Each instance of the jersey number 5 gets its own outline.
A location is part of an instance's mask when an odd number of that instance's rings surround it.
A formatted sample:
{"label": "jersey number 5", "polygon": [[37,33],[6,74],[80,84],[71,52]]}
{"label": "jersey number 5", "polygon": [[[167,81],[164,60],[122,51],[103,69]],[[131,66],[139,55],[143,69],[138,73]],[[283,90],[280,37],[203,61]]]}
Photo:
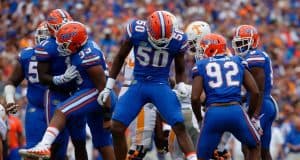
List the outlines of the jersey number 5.
{"label": "jersey number 5", "polygon": [[[206,70],[207,74],[210,78],[214,78],[216,80],[212,80],[208,82],[209,86],[212,88],[217,88],[222,86],[224,81],[222,76],[221,65],[215,62],[211,62],[206,65]],[[233,80],[233,76],[236,76],[239,72],[238,67],[236,63],[232,61],[228,61],[224,63],[224,68],[226,69],[225,74],[226,81],[227,87],[234,86],[238,86],[240,85],[240,81],[237,81]]]}
{"label": "jersey number 5", "polygon": [[37,83],[39,82],[38,75],[37,66],[37,62],[35,61],[31,61],[29,64],[28,76],[29,74],[28,78],[31,83]]}

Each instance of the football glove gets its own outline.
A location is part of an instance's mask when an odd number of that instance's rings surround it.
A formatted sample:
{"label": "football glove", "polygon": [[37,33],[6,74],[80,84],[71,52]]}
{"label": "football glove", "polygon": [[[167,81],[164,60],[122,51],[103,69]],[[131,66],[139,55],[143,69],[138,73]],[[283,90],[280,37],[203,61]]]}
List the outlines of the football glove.
{"label": "football glove", "polygon": [[78,72],[76,69],[76,66],[71,65],[73,66],[67,68],[64,74],[58,76],[54,76],[53,78],[53,82],[55,85],[59,85],[69,82],[75,78],[76,78],[79,73]]}

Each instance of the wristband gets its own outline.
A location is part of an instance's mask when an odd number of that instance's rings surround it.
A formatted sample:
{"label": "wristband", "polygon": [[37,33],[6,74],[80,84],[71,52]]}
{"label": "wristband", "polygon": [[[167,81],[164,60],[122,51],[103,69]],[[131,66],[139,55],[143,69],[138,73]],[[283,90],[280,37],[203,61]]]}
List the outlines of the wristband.
{"label": "wristband", "polygon": [[16,89],[15,86],[14,86],[10,84],[9,84],[5,86],[4,91],[6,103],[15,103],[14,97]]}
{"label": "wristband", "polygon": [[64,83],[62,77],[64,76],[62,75],[57,75],[59,76],[55,76],[52,78],[52,82],[56,85],[59,85]]}
{"label": "wristband", "polygon": [[107,80],[105,88],[107,88],[111,90],[113,89],[114,85],[116,80],[112,78],[109,77]]}

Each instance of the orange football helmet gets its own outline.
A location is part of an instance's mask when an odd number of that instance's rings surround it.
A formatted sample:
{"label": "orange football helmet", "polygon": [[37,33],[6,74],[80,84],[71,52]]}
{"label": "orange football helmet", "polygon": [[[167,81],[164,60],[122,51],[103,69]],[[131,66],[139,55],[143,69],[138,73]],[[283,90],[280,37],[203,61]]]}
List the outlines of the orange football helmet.
{"label": "orange football helmet", "polygon": [[226,53],[226,41],[224,37],[218,34],[210,33],[209,33],[202,38],[200,42],[200,47],[202,48],[205,55],[205,57],[211,57],[219,54],[223,54]]}
{"label": "orange football helmet", "polygon": [[57,9],[53,10],[48,14],[47,19],[48,27],[49,31],[52,36],[55,36],[56,33],[62,25],[68,22],[73,20],[69,13],[62,9]]}
{"label": "orange football helmet", "polygon": [[249,25],[240,25],[235,29],[234,36],[232,42],[232,46],[236,53],[243,55],[248,51],[251,49],[257,48],[257,47],[259,43],[259,37],[257,29],[253,26]]}
{"label": "orange football helmet", "polygon": [[58,45],[58,50],[61,52],[63,52],[63,55],[69,55],[78,52],[81,47],[86,44],[88,37],[87,31],[85,26],[82,23],[73,21],[65,24],[59,29],[56,35],[56,42]]}
{"label": "orange football helmet", "polygon": [[169,43],[172,38],[173,33],[174,29],[173,18],[171,15],[166,12],[162,11],[154,11],[147,19],[147,31],[149,39],[149,42],[156,48],[163,48],[167,47]]}
{"label": "orange football helmet", "polygon": [[38,44],[42,41],[45,40],[50,37],[50,34],[48,28],[47,23],[48,22],[44,21],[39,24],[37,29],[35,33],[35,43]]}

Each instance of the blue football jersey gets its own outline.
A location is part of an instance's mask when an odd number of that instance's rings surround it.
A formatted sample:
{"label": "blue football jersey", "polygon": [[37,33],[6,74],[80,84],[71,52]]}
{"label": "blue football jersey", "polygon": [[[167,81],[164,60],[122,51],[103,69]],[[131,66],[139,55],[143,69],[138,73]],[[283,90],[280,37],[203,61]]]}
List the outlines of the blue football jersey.
{"label": "blue football jersey", "polygon": [[[44,62],[49,62],[51,66],[50,67],[50,74],[53,76],[61,75],[62,73],[63,75],[66,70],[68,68],[66,67],[71,65],[70,57],[66,56],[62,56],[59,50],[58,51],[58,46],[56,43],[56,39],[53,37],[51,37],[46,40],[42,41],[41,43],[36,46],[35,50],[37,61]],[[60,85],[60,87],[63,87],[68,92],[74,90],[75,81],[68,82],[70,83]]]}
{"label": "blue football jersey", "polygon": [[146,25],[146,21],[140,20],[135,20],[127,25],[126,30],[126,38],[130,40],[133,45],[135,59],[134,76],[136,80],[145,80],[145,79],[158,82],[167,82],[169,77],[170,67],[173,60],[176,55],[179,54],[185,53],[188,46],[186,34],[180,31],[179,30],[175,31],[169,44],[166,48],[160,49],[153,47],[149,41],[149,38],[147,32]]}
{"label": "blue football jersey", "polygon": [[273,85],[273,76],[272,63],[270,57],[264,52],[260,50],[256,49],[248,52],[244,57],[244,58],[247,62],[250,69],[254,67],[260,67],[264,69],[265,77],[265,82],[264,87],[265,85],[264,91],[264,95],[270,96],[269,95],[271,94],[271,90]]}
{"label": "blue football jersey", "polygon": [[203,86],[206,96],[206,107],[213,103],[223,103],[230,102],[234,101],[241,102],[241,88],[243,84],[243,80],[246,62],[242,60],[239,56],[234,56],[230,57],[221,55],[223,56],[217,56],[203,59],[197,62],[195,67],[193,67],[193,77],[198,76],[203,77]]}
{"label": "blue football jersey", "polygon": [[85,70],[89,68],[97,65],[101,65],[104,71],[107,73],[107,65],[106,65],[104,56],[101,50],[97,44],[93,41],[92,40],[88,40],[88,41],[78,53],[71,55],[71,61],[72,65],[76,66],[77,71],[78,69],[79,74],[76,80],[77,82],[78,87],[77,87],[79,90],[89,88],[96,88],[94,84],[90,79],[88,74]]}
{"label": "blue football jersey", "polygon": [[19,56],[19,59],[18,59],[20,63],[25,77],[28,83],[27,94],[27,98],[29,102],[30,103],[34,105],[39,107],[43,107],[43,100],[44,100],[43,96],[46,89],[46,87],[41,85],[39,82],[38,74],[37,69],[37,63],[36,56],[34,50],[34,48],[27,48],[23,50],[22,50]]}

